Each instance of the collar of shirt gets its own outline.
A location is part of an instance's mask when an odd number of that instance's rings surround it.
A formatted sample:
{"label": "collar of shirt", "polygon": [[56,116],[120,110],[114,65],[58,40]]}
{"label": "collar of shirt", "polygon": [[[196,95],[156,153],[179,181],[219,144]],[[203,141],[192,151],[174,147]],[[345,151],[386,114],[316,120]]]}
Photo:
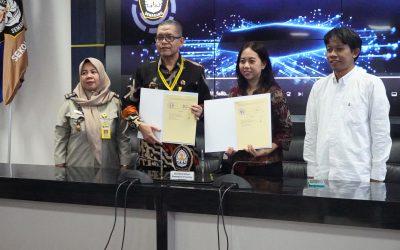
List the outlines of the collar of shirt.
{"label": "collar of shirt", "polygon": [[168,76],[173,72],[177,72],[179,70],[181,63],[180,65],[181,60],[181,56],[180,53],[176,63],[174,67],[170,72],[165,65],[164,61],[160,58],[161,63],[160,65],[160,69],[163,74],[167,76]]}
{"label": "collar of shirt", "polygon": [[355,71],[356,72],[358,69],[358,68],[356,65],[354,68],[345,75],[339,79],[339,82],[336,78],[334,73],[332,73],[333,83],[336,84],[342,84],[347,85],[347,83],[349,83],[352,78],[352,74],[353,76]]}

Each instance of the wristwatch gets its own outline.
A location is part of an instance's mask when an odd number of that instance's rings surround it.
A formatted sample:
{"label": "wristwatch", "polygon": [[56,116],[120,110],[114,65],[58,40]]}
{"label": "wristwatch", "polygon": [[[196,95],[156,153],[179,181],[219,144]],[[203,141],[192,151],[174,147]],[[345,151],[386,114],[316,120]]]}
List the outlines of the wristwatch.
{"label": "wristwatch", "polygon": [[135,114],[136,115],[129,115],[127,119],[129,123],[130,126],[135,128],[138,129],[140,125],[140,124],[144,123],[141,121],[139,116]]}

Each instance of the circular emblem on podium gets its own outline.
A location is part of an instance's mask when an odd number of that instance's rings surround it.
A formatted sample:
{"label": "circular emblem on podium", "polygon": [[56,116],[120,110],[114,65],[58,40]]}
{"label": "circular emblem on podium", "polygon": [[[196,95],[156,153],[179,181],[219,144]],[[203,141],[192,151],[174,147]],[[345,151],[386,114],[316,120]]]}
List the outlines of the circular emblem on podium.
{"label": "circular emblem on podium", "polygon": [[188,147],[184,145],[179,145],[174,151],[172,155],[172,160],[174,168],[178,171],[190,171],[193,165],[193,154],[189,147]]}

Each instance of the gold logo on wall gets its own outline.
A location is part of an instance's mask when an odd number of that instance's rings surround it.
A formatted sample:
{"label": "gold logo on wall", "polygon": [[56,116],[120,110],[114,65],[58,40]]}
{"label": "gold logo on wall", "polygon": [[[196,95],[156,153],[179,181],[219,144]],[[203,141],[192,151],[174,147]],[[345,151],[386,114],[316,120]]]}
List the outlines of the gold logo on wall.
{"label": "gold logo on wall", "polygon": [[168,8],[168,4],[169,0],[139,0],[139,4],[141,12],[143,16],[143,18],[148,19],[158,19],[163,18]]}

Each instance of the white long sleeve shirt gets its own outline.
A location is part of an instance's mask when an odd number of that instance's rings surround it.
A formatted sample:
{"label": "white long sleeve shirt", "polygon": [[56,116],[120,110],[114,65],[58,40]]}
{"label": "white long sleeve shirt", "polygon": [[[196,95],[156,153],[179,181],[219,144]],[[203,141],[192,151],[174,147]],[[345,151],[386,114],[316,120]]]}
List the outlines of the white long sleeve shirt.
{"label": "white long sleeve shirt", "polygon": [[305,125],[306,133],[304,144],[304,159],[307,163],[307,175],[317,179],[344,180],[368,182],[372,179],[384,181],[386,173],[386,161],[388,160],[392,143],[390,136],[389,105],[385,88],[381,79],[365,72],[360,68],[356,67],[338,81],[333,73],[317,81],[312,88],[307,105]]}

